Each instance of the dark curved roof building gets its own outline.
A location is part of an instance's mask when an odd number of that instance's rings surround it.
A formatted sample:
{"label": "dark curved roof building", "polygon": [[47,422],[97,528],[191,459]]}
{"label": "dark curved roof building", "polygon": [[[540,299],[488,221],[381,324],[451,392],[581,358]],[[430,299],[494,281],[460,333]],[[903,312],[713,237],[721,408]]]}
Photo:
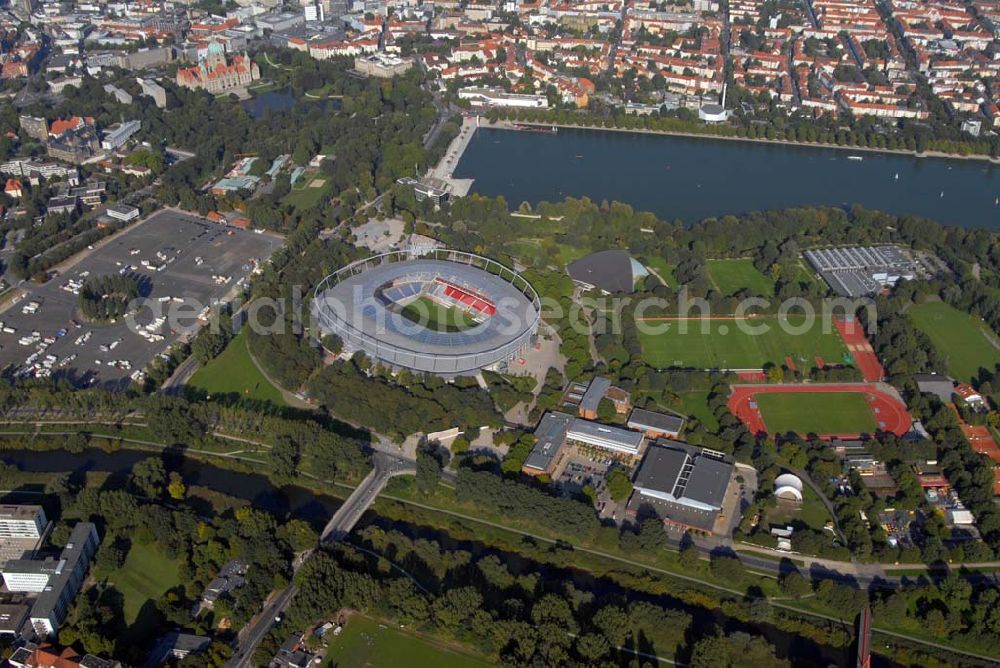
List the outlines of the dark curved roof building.
{"label": "dark curved roof building", "polygon": [[635,282],[648,274],[648,270],[631,257],[627,250],[602,250],[586,256],[569,264],[567,268],[570,277],[577,283],[587,288],[595,288],[607,293],[633,293]]}

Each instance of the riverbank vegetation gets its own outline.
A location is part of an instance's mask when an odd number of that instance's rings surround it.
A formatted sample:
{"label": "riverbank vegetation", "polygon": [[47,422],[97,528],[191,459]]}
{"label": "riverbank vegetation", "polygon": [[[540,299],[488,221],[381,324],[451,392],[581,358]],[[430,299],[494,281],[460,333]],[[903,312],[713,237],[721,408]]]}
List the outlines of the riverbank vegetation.
{"label": "riverbank vegetation", "polygon": [[[65,544],[72,525],[78,521],[93,521],[102,539],[86,587],[76,600],[58,634],[58,643],[98,655],[113,656],[134,665],[142,664],[155,641],[166,631],[179,629],[213,638],[207,665],[220,666],[231,653],[226,642],[255,615],[271,590],[290,578],[292,554],[316,542],[316,533],[305,521],[275,516],[244,504],[237,510],[217,514],[187,501],[177,485],[178,471],[168,469],[159,455],[138,460],[127,476],[112,475],[102,488],[84,486],[77,474],[52,474],[42,501],[48,516],[56,522],[50,539],[57,548]],[[234,558],[246,565],[242,585],[208,606],[198,604],[210,581]]]}

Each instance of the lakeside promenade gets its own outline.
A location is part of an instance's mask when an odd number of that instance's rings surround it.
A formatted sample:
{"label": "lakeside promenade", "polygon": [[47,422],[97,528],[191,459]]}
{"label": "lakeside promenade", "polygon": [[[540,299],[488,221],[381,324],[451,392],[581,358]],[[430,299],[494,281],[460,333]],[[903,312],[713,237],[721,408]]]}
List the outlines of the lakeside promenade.
{"label": "lakeside promenade", "polygon": [[655,130],[643,128],[622,128],[537,121],[516,121],[499,120],[493,123],[486,120],[481,123],[481,127],[517,131],[523,131],[519,126],[532,126],[544,128],[572,129],[581,130],[684,137],[689,138],[744,142],[787,147],[800,147],[835,149],[845,151],[907,156],[918,158],[936,158],[954,160],[973,160],[1000,165],[1000,159],[981,154],[962,155],[937,151],[927,151],[920,153],[905,149],[878,148],[817,142],[798,141],[779,139],[755,138],[669,130]]}
{"label": "lakeside promenade", "polygon": [[461,130],[449,145],[444,155],[438,163],[429,169],[424,178],[440,182],[451,195],[459,197],[466,196],[470,191],[475,179],[460,179],[453,176],[455,170],[479,125],[478,119],[464,116]]}

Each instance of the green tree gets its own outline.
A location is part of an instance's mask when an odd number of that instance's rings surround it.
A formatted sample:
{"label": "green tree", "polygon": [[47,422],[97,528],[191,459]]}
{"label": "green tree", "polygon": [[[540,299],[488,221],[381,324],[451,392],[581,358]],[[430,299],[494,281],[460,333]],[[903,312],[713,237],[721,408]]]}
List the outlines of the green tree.
{"label": "green tree", "polygon": [[269,475],[277,484],[287,484],[295,479],[300,456],[299,446],[292,438],[286,435],[279,435],[267,455],[267,460],[270,467]]}
{"label": "green tree", "polygon": [[796,598],[800,598],[809,594],[812,590],[809,581],[796,570],[785,573],[779,578],[779,584],[782,592],[786,595]]}
{"label": "green tree", "polygon": [[187,489],[180,474],[176,472],[170,472],[170,480],[167,486],[167,490],[171,498],[175,500],[181,500],[185,497]]}
{"label": "green tree", "polygon": [[443,468],[436,444],[427,444],[417,449],[416,458],[416,472],[415,481],[417,489],[424,495],[428,495],[433,492],[441,478]]}
{"label": "green tree", "polygon": [[167,482],[167,473],[161,459],[157,457],[148,457],[138,462],[132,467],[130,481],[134,488],[144,496],[156,498],[161,495]]}

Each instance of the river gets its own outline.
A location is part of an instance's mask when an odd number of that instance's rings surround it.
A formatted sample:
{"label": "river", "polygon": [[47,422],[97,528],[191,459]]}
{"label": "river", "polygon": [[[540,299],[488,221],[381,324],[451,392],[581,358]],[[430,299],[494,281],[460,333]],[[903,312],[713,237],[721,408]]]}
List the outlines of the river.
{"label": "river", "polygon": [[[739,630],[762,634],[775,645],[781,655],[792,657],[794,666],[829,665],[849,665],[853,656],[851,649],[828,646],[782,630],[763,620],[755,624],[744,623],[729,617],[720,610],[711,610],[687,604],[667,593],[660,597],[624,589],[610,580],[577,569],[537,563],[518,554],[503,552],[477,541],[455,539],[447,533],[428,526],[412,525],[366,513],[358,527],[374,523],[387,530],[397,529],[412,537],[436,541],[446,549],[468,550],[475,560],[490,553],[496,555],[515,573],[537,571],[554,582],[572,582],[585,591],[593,592],[598,598],[626,596],[633,600],[641,599],[653,601],[668,608],[683,610],[695,616],[695,628],[703,629],[715,626],[728,632]],[[168,453],[169,468],[179,468],[187,485],[200,487],[250,502],[256,507],[282,515],[286,514],[307,520],[317,526],[323,525],[341,503],[339,499],[296,486],[276,487],[263,475],[232,471],[175,453]],[[137,461],[156,455],[150,452],[124,449],[112,453],[90,448],[80,454],[60,450],[42,451],[13,449],[0,451],[0,461],[14,465],[25,472],[78,473],[84,471],[97,471],[126,475]],[[887,668],[896,665],[883,656],[875,655],[872,665]],[[25,502],[23,494],[16,498],[3,499],[4,502]],[[37,502],[37,496],[32,495],[31,502]]]}
{"label": "river", "polygon": [[[292,515],[309,521],[322,527],[341,504],[341,500],[332,496],[322,495],[300,486],[288,485],[277,489],[265,475],[243,473],[219,467],[177,454],[166,454],[171,468],[179,468],[187,485],[203,487],[222,494],[252,503],[256,507],[280,515]],[[23,472],[75,473],[94,471],[125,475],[137,461],[158,455],[151,452],[125,449],[110,453],[97,449],[89,449],[77,454],[58,450],[44,451],[22,450],[0,450],[0,461],[15,465]]]}
{"label": "river", "polygon": [[455,178],[474,178],[473,192],[489,196],[504,196],[512,208],[523,202],[558,201],[568,196],[621,201],[665,219],[693,223],[708,217],[795,206],[856,204],[893,213],[919,215],[952,225],[1000,229],[1000,166],[979,160],[942,159],[814,147],[609,131],[560,128],[558,134],[518,131],[480,127],[456,167]]}

